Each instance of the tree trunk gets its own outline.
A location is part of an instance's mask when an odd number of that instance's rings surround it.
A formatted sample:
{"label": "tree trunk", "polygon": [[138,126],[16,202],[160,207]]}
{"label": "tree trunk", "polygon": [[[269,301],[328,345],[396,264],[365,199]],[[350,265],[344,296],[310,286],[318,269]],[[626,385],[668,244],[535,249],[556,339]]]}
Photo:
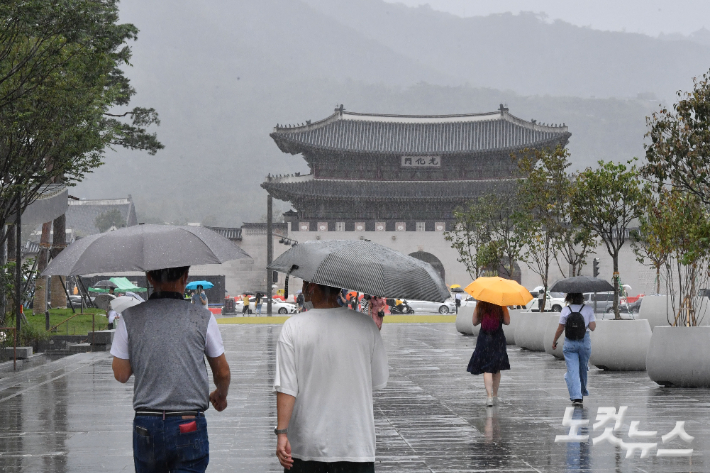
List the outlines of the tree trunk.
{"label": "tree trunk", "polygon": [[619,256],[617,250],[613,255],[613,275],[614,295],[613,308],[615,316],[615,320],[621,320],[619,309],[619,262],[618,264]]}
{"label": "tree trunk", "polygon": [[[3,225],[0,229],[0,241],[3,241],[0,244],[0,271],[3,271],[2,275],[5,276],[5,265],[7,262],[7,255],[6,253],[7,241],[5,238],[4,240],[8,227]],[[6,302],[7,300],[4,288],[4,283],[0,287],[0,326],[4,326],[5,316],[7,309]]]}
{"label": "tree trunk", "polygon": [[657,265],[656,268],[656,294],[660,294],[660,265]]}
{"label": "tree trunk", "polygon": [[[52,222],[47,222],[42,225],[42,229],[39,252],[37,258],[37,270],[39,275],[46,268],[48,260],[50,232],[52,227]],[[37,277],[36,279],[33,303],[33,314],[43,314],[47,309],[47,277]]]}
{"label": "tree trunk", "polygon": [[[53,240],[51,253],[52,258],[56,258],[59,253],[63,250],[66,245],[66,216],[63,214],[56,218],[53,223]],[[62,278],[59,276],[53,276],[51,279],[51,306],[55,308],[64,308],[67,304],[67,299],[64,286],[62,283]]]}

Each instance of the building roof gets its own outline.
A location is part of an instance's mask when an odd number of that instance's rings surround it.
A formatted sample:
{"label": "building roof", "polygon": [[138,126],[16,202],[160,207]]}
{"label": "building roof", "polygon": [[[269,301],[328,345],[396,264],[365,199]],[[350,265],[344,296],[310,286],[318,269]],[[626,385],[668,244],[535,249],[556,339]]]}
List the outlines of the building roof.
{"label": "building roof", "polygon": [[458,115],[431,115],[425,116],[364,114],[345,111],[341,105],[329,118],[313,123],[308,122],[295,126],[285,126],[277,125],[270,135],[283,152],[294,154],[317,150],[343,151],[347,152],[413,155],[434,154],[461,154],[544,146],[565,145],[571,135],[565,125],[546,125],[520,119],[510,114],[502,104],[498,111],[489,113]]}
{"label": "building roof", "polygon": [[296,177],[292,176],[284,178],[271,178],[260,185],[277,199],[288,201],[306,199],[317,199],[325,202],[342,199],[362,201],[434,201],[455,201],[468,200],[477,196],[509,189],[516,184],[517,179],[465,180],[439,181],[382,181],[348,180],[314,179],[312,175]]}
{"label": "building roof", "polygon": [[66,214],[66,228],[74,230],[77,237],[83,237],[94,234],[101,233],[95,224],[96,218],[103,213],[116,208],[121,214],[127,226],[138,225],[134,204],[130,196],[128,198],[114,199],[80,200],[69,200],[69,204]]}
{"label": "building roof", "polygon": [[242,241],[242,229],[240,228],[221,227],[205,226],[207,228],[221,235],[230,240],[235,241]]}

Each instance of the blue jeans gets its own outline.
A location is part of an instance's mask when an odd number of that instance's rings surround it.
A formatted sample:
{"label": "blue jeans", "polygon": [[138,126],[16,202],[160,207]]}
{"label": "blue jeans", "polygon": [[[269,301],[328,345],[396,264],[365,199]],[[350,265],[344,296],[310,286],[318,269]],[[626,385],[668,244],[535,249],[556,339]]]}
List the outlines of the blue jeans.
{"label": "blue jeans", "polygon": [[258,303],[260,304],[256,304],[256,313],[260,315],[261,313],[262,307],[262,303]]}
{"label": "blue jeans", "polygon": [[[204,473],[209,462],[209,446],[206,420],[203,414],[193,419],[183,419],[179,417],[168,417],[164,418],[157,416],[138,416],[134,417],[133,438],[134,463],[136,473]],[[197,431],[186,433],[180,433],[180,424],[187,424],[195,420],[197,424]]]}
{"label": "blue jeans", "polygon": [[565,376],[569,394],[571,400],[578,399],[583,399],[583,396],[588,396],[587,383],[588,361],[591,354],[591,346],[590,333],[586,332],[585,337],[581,340],[570,340],[565,337],[563,352],[567,369]]}

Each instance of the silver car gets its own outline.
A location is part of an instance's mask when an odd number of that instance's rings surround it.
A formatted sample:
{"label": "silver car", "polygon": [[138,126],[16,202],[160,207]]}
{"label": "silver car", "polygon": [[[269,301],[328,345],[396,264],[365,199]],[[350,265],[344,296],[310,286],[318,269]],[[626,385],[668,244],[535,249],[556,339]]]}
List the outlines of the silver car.
{"label": "silver car", "polygon": [[437,313],[442,314],[455,313],[456,309],[455,303],[452,299],[448,299],[444,302],[438,302],[415,300],[406,299],[409,306],[414,310],[415,314],[430,313]]}

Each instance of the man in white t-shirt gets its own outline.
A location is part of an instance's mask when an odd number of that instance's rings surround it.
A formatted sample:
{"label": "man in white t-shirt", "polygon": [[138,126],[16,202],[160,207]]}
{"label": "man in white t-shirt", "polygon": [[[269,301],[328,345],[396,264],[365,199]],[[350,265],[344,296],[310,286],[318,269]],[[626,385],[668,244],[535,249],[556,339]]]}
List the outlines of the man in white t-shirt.
{"label": "man in white t-shirt", "polygon": [[378,328],[369,316],[338,305],[338,289],[312,283],[304,282],[303,291],[306,307],[312,305],[312,310],[292,316],[283,326],[277,345],[274,388],[277,393],[277,457],[286,470],[294,473],[315,471],[362,472],[374,472],[375,448],[375,437],[372,390],[385,388],[389,376],[386,352]]}

